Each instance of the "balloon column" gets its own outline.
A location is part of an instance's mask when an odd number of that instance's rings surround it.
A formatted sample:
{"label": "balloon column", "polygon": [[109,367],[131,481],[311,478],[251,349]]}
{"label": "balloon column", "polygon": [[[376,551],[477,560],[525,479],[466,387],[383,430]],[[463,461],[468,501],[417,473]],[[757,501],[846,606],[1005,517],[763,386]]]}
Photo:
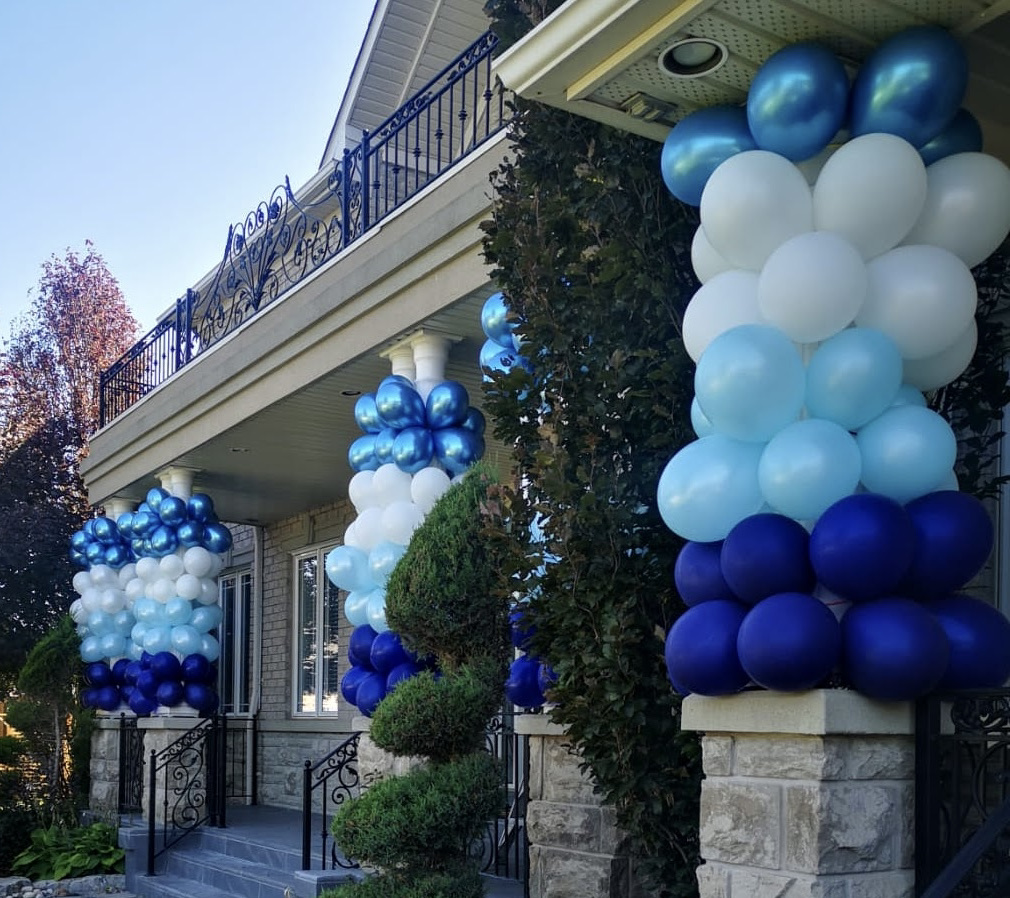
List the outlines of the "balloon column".
{"label": "balloon column", "polygon": [[94,518],[71,538],[71,558],[85,569],[75,574],[73,584],[79,595],[69,609],[82,639],[81,653],[89,686],[82,695],[83,704],[109,712],[125,706],[138,715],[151,714],[160,707],[181,711],[213,712],[218,706],[215,663],[221,651],[214,634],[222,619],[216,576],[221,568],[221,556],[233,543],[229,529],[217,520],[210,496],[195,493],[186,500],[155,487],[135,512],[123,514],[115,521],[105,517]]}
{"label": "balloon column", "polygon": [[744,109],[701,110],[672,129],[662,152],[662,175],[675,197],[700,206],[701,222],[692,247],[692,262],[702,285],[691,300],[682,322],[685,347],[697,364],[692,422],[699,438],[671,458],[658,483],[658,506],[668,527],[688,541],[677,561],[674,580],[689,608],[668,632],[666,654],[669,676],[679,692],[730,694],[750,684],[785,691],[812,688],[839,671],[843,681],[875,699],[908,700],[939,686],[997,686],[1010,674],[1010,624],[990,605],[956,593],[978,573],[994,543],[991,523],[980,502],[956,491],[956,435],[922,395],[955,380],[969,365],[976,343],[976,287],[970,269],[995,251],[1010,230],[1010,169],[981,151],[981,129],[961,104],[968,64],[956,40],[939,28],[924,26],[906,30],[877,47],[850,85],[843,64],[823,47],[802,42],[775,53],[756,74]]}
{"label": "balloon column", "polygon": [[529,653],[530,644],[536,629],[525,620],[523,608],[518,607],[510,613],[510,621],[512,642],[518,656],[512,662],[505,685],[505,697],[514,705],[521,708],[536,708],[542,706],[546,700],[545,696],[555,678],[553,671],[549,665]]}

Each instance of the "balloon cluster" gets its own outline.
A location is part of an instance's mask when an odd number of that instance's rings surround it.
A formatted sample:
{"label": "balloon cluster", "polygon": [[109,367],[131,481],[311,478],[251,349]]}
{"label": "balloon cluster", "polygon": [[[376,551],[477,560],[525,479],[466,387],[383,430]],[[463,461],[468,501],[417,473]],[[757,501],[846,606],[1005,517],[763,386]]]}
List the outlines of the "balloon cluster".
{"label": "balloon cluster", "polygon": [[513,323],[508,317],[509,312],[504,294],[497,291],[486,300],[481,313],[481,324],[486,340],[479,353],[479,364],[484,374],[484,380],[489,381],[494,372],[508,373],[517,365],[531,372],[531,366],[528,360],[519,353],[519,338]]}
{"label": "balloon cluster", "polygon": [[512,643],[518,654],[511,664],[505,687],[506,698],[514,705],[521,708],[537,708],[545,704],[546,694],[555,680],[554,672],[549,665],[528,652],[536,628],[526,620],[523,608],[515,608],[510,615],[511,635]]}
{"label": "balloon cluster", "polygon": [[[690,115],[672,130],[663,150],[663,177],[674,196],[702,207],[691,258],[701,285],[685,312],[682,337],[696,367],[692,423],[699,438],[670,459],[657,488],[659,508],[668,527],[689,541],[678,561],[678,584],[692,608],[670,629],[667,667],[676,688],[715,695],[738,690],[751,681],[772,689],[804,689],[823,681],[839,662],[846,681],[876,698],[909,699],[939,684],[998,685],[1010,671],[1000,660],[981,671],[972,656],[996,632],[1004,639],[1010,627],[999,613],[963,596],[949,597],[980,569],[993,543],[983,508],[955,491],[956,438],[948,422],[927,407],[923,392],[944,386],[967,369],[977,344],[976,287],[970,269],[993,253],[1010,231],[1010,169],[981,150],[981,132],[961,103],[967,76],[967,60],[955,40],[941,29],[927,26],[902,31],[872,53],[850,87],[843,65],[825,48],[804,42],[779,50],[755,75],[745,109],[713,108]],[[958,576],[922,577],[915,565],[947,558]],[[820,599],[853,605],[839,621]],[[978,539],[968,548],[959,534],[968,521]],[[698,570],[707,571],[705,588],[691,592]]]}
{"label": "balloon cluster", "polygon": [[[211,712],[217,707],[217,697],[211,684],[215,675],[212,665],[220,655],[220,644],[213,634],[222,620],[217,580],[222,564],[221,554],[231,548],[231,531],[217,521],[211,499],[201,493],[184,500],[154,488],[137,512],[121,515],[117,522],[97,517],[105,523],[92,527],[93,536],[112,546],[105,527],[115,528],[120,546],[128,539],[128,551],[138,557],[116,568],[103,562],[76,573],[72,583],[79,596],[69,608],[82,640],[80,648],[91,690],[83,695],[84,701],[109,712],[126,703],[135,714],[149,714],[160,705],[175,707],[184,703],[201,712]],[[150,529],[150,515],[161,521],[153,529],[171,533],[168,552],[161,534],[138,536],[137,521],[142,529]],[[151,669],[152,676],[141,678],[141,672]],[[152,667],[154,657],[163,659]]]}
{"label": "balloon cluster", "polygon": [[363,394],[355,404],[355,421],[365,434],[351,444],[348,454],[349,465],[356,472],[373,471],[388,463],[408,474],[414,474],[436,462],[453,475],[464,471],[484,454],[485,418],[479,410],[470,406],[467,390],[457,381],[445,381],[434,385],[424,399],[409,379],[400,375],[390,375],[383,380],[375,393]]}
{"label": "balloon cluster", "polygon": [[415,675],[430,665],[424,663],[404,647],[396,634],[388,630],[378,633],[366,623],[355,628],[351,635],[348,650],[348,659],[351,665],[341,680],[340,689],[345,700],[354,705],[366,716],[370,717],[379,703],[398,683]]}

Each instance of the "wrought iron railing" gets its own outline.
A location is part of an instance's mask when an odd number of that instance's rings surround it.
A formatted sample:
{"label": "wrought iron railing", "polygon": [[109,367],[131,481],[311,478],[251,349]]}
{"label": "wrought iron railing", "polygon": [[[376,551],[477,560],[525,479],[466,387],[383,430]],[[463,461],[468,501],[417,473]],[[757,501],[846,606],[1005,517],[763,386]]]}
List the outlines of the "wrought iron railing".
{"label": "wrought iron railing", "polygon": [[320,843],[319,861],[321,869],[356,869],[360,865],[343,857],[330,832],[330,824],[333,814],[347,799],[357,796],[359,784],[357,753],[360,733],[354,733],[316,763],[305,760],[303,774],[302,831],[302,870],[312,869],[311,847],[313,819],[321,820],[318,836]]}
{"label": "wrought iron railing", "polygon": [[222,261],[210,278],[178,299],[174,310],[100,376],[100,426],[110,422],[213,345],[248,321],[480,146],[507,123],[510,108],[503,88],[491,75],[491,59],[498,39],[488,31],[374,131],[363,132],[360,144],[335,161],[326,183],[313,196],[297,198],[287,179],[241,221],[230,227]]}
{"label": "wrought iron railing", "polygon": [[118,742],[118,813],[123,814],[137,814],[142,812],[142,806],[144,783],[144,732],[137,727],[137,717],[131,717],[121,714],[119,719]]}
{"label": "wrought iron railing", "polygon": [[916,726],[916,894],[922,898],[1002,898],[1010,893],[1010,688],[934,695],[918,702]]}

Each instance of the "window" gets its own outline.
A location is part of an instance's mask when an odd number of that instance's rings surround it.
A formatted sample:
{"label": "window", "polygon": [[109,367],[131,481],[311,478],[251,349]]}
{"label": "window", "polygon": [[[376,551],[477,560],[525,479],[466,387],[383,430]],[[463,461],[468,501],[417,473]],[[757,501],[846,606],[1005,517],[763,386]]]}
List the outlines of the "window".
{"label": "window", "polygon": [[324,575],[324,560],[326,553],[334,547],[330,545],[295,556],[295,630],[294,713],[302,715],[336,715],[338,710],[339,682],[338,662],[339,656],[339,628],[341,617],[340,592]]}
{"label": "window", "polygon": [[219,689],[222,710],[231,714],[244,714],[250,711],[251,661],[252,655],[250,645],[251,631],[252,577],[250,570],[225,573],[220,578],[220,600],[222,619],[219,629],[221,652],[219,664]]}

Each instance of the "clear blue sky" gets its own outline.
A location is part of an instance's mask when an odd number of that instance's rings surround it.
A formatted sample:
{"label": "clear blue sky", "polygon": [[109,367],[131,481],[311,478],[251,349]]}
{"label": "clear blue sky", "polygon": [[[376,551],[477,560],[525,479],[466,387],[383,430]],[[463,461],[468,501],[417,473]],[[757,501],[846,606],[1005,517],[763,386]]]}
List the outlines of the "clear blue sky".
{"label": "clear blue sky", "polygon": [[27,308],[44,260],[93,240],[145,331],[179,295],[220,262],[230,223],[240,220],[288,174],[296,190],[317,170],[375,0],[133,0],[0,0],[0,254],[0,339],[9,336],[11,319]]}

